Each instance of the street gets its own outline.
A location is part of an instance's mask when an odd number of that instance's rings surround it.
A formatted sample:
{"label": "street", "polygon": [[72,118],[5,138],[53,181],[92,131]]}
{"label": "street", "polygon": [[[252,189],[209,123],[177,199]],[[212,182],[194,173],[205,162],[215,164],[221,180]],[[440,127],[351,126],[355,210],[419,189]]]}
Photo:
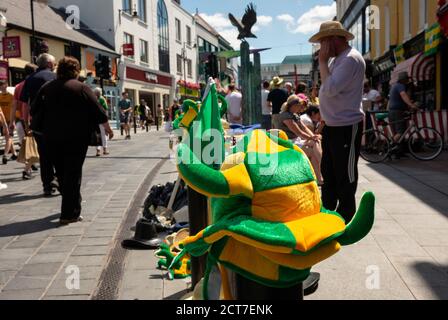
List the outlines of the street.
{"label": "street", "polygon": [[[41,196],[40,178],[36,175],[32,181],[21,181],[21,166],[13,162],[0,167],[1,181],[8,184],[8,189],[2,191],[0,199],[0,299],[109,299],[142,300],[181,299],[188,291],[190,279],[169,281],[165,272],[156,268],[157,261],[153,251],[131,251],[121,248],[120,241],[133,235],[129,229],[139,217],[142,202],[152,185],[174,181],[177,176],[174,162],[169,159],[168,133],[151,131],[139,133],[126,142],[117,132],[116,140],[111,143],[111,156],[95,158],[95,150],[91,148],[84,168],[82,193],[84,222],[62,227],[57,224],[61,197],[45,198]],[[369,236],[356,245],[342,248],[338,254],[316,266],[313,270],[322,273],[318,291],[304,299],[448,299],[448,170],[446,163],[448,155],[445,151],[439,159],[425,163],[409,159],[373,165],[361,161],[358,200],[367,189],[373,191],[377,198],[375,226]],[[80,288],[70,287],[70,277],[73,273],[73,265],[79,269]]]}

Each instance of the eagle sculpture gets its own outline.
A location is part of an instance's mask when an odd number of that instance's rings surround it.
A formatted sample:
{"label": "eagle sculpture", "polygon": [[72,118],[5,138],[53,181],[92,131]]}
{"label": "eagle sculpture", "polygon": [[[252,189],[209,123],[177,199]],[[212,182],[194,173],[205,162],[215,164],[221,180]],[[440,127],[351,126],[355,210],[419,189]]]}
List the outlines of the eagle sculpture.
{"label": "eagle sculpture", "polygon": [[244,15],[241,21],[237,19],[231,14],[229,14],[229,18],[232,24],[233,25],[238,28],[239,33],[238,40],[243,40],[246,38],[257,38],[251,31],[252,27],[256,24],[257,20],[257,14],[254,6],[251,2],[247,7]]}

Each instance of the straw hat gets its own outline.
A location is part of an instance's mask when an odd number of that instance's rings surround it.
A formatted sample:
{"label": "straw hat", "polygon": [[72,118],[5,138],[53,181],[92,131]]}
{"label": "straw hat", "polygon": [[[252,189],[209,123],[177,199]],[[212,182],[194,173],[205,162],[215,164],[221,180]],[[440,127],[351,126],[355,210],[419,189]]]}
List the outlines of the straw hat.
{"label": "straw hat", "polygon": [[275,76],[271,82],[271,86],[276,87],[281,85],[284,81],[284,79],[277,76],[276,77]]}
{"label": "straw hat", "polygon": [[322,23],[320,27],[320,31],[313,36],[309,39],[309,42],[314,43],[319,43],[319,41],[323,38],[331,36],[340,36],[344,37],[349,41],[354,39],[354,35],[346,30],[345,29],[339,21],[329,21]]}

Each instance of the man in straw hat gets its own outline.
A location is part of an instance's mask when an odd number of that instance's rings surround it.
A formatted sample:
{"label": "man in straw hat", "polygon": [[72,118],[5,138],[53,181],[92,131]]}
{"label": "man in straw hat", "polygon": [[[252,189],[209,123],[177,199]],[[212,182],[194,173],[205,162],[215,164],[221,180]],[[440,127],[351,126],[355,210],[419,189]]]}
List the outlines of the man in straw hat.
{"label": "man in straw hat", "polygon": [[275,76],[271,82],[271,92],[269,93],[267,101],[272,109],[272,128],[277,130],[280,126],[279,120],[279,116],[281,109],[282,105],[286,102],[288,98],[288,94],[286,90],[282,88],[283,83],[284,79]]}
{"label": "man in straw hat", "polygon": [[364,114],[362,106],[362,98],[366,64],[361,54],[349,45],[349,41],[354,40],[354,35],[344,29],[341,23],[337,21],[329,21],[322,24],[318,33],[311,37],[309,41],[313,43],[320,43],[319,63],[322,81],[320,93],[320,107],[322,117],[326,125],[322,133],[323,138],[322,143],[323,153],[321,166],[324,183],[322,190],[322,199],[324,207],[339,212],[348,224],[356,211],[356,202],[355,197],[358,179],[358,171],[357,167],[360,151]]}

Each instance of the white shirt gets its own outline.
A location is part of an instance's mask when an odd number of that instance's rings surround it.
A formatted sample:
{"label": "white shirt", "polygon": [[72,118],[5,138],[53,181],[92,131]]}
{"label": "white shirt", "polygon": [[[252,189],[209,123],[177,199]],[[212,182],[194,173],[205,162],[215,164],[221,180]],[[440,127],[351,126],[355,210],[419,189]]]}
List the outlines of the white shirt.
{"label": "white shirt", "polygon": [[269,90],[263,89],[261,94],[262,98],[261,102],[262,110],[262,115],[271,115],[272,113],[272,109],[269,105],[269,102],[267,101],[269,93]]}
{"label": "white shirt", "polygon": [[362,101],[366,64],[362,56],[357,50],[350,47],[330,62],[330,74],[326,80],[321,86],[319,98],[320,98],[320,109],[322,118],[328,126],[336,127],[353,125],[360,122],[364,119],[365,114],[362,107]]}
{"label": "white shirt", "polygon": [[[371,102],[368,104],[371,106],[373,106],[373,111],[379,111],[379,103],[375,102],[381,97],[381,95],[377,90],[371,89],[368,93],[363,95],[363,101],[367,102]],[[364,109],[365,111],[365,108]]]}
{"label": "white shirt", "polygon": [[[312,120],[308,114],[304,114],[300,116],[300,119],[303,125],[309,128],[314,128],[315,126]],[[314,133],[314,130],[313,129],[309,129],[312,130]]]}
{"label": "white shirt", "polygon": [[240,120],[236,120],[236,118],[241,118],[242,108],[242,94],[238,92],[234,91],[226,96],[226,100],[228,104],[228,111],[229,121],[232,123],[239,123],[242,121]]}

